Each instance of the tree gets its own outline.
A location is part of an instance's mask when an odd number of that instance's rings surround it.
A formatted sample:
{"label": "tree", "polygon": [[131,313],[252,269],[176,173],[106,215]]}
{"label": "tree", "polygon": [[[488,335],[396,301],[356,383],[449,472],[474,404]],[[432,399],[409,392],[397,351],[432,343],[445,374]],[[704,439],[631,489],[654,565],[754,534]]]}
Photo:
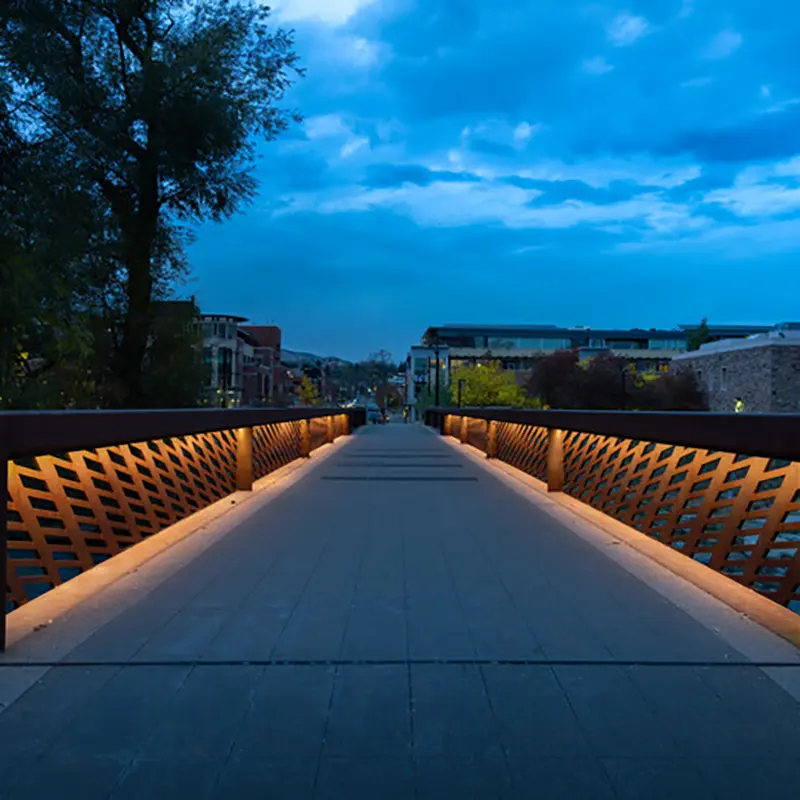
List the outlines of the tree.
{"label": "tree", "polygon": [[625,359],[606,354],[600,354],[581,364],[576,353],[561,350],[539,360],[526,387],[529,395],[540,400],[543,406],[550,408],[607,410],[617,409],[642,410],[701,410],[706,408],[705,401],[697,385],[693,374],[640,373]]}
{"label": "tree", "polygon": [[376,394],[376,401],[379,407],[385,409],[400,410],[403,405],[403,393],[401,388],[394,384],[388,383],[384,383],[378,390]]}
{"label": "tree", "polygon": [[318,390],[316,386],[308,376],[304,376],[298,390],[298,395],[301,406],[315,406],[320,404],[321,398]]}
{"label": "tree", "polygon": [[[436,407],[436,399],[435,386],[427,385],[419,391],[416,397],[415,407],[419,415],[423,417],[428,408]],[[442,384],[439,391],[439,407],[451,407],[454,403],[451,392],[450,385]]]}
{"label": "tree", "polygon": [[703,319],[698,327],[692,330],[687,333],[687,351],[693,351],[698,350],[702,345],[707,343],[712,340],[709,327],[706,318]]}
{"label": "tree", "polygon": [[526,385],[527,394],[531,397],[539,398],[543,406],[554,408],[580,408],[579,386],[581,370],[578,354],[570,350],[561,350],[540,358],[535,362],[531,376]]}
{"label": "tree", "polygon": [[[250,0],[125,0],[11,0],[0,6],[0,64],[8,78],[0,95],[0,119],[11,141],[36,155],[53,185],[76,190],[48,209],[59,225],[69,228],[77,206],[88,205],[89,235],[81,266],[91,273],[96,295],[84,298],[77,311],[102,312],[110,346],[109,366],[120,405],[150,406],[146,377],[156,301],[167,298],[171,286],[186,269],[184,254],[190,222],[225,219],[255,194],[253,170],[256,138],[271,140],[299,117],[277,106],[298,64],[290,34],[267,28],[268,8]],[[72,182],[62,179],[58,167],[66,162]]]}
{"label": "tree", "polygon": [[199,404],[207,375],[202,356],[202,340],[199,330],[199,310],[193,301],[163,302],[155,304],[152,332],[146,358],[144,374],[144,386],[145,396],[159,400],[158,404],[167,408],[193,407]]}
{"label": "tree", "polygon": [[461,382],[461,397],[462,405],[468,407],[503,406],[521,407],[526,404],[526,394],[517,383],[513,373],[502,369],[502,365],[497,360],[475,366],[460,366],[452,370],[450,378],[450,393],[457,399],[459,395],[459,386]]}

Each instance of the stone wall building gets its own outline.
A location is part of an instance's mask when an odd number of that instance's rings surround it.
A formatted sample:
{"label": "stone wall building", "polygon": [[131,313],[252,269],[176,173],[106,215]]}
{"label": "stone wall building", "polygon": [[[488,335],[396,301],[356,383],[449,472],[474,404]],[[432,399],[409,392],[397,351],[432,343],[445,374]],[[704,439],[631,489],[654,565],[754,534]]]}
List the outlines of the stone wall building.
{"label": "stone wall building", "polygon": [[679,355],[673,358],[670,369],[674,372],[690,369],[695,373],[700,387],[706,395],[710,411],[731,412],[736,410],[737,400],[741,400],[744,412],[761,413],[800,413],[800,330],[775,330],[740,340],[723,340],[704,345],[698,350]]}

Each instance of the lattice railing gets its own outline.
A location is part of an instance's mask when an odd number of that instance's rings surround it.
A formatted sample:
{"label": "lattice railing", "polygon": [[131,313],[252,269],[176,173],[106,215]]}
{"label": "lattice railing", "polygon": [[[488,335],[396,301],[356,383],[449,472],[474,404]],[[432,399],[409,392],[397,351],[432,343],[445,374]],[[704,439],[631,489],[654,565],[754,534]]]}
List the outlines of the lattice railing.
{"label": "lattice railing", "polygon": [[[239,489],[248,489],[258,479],[346,433],[360,422],[359,412],[303,411],[213,411],[96,413],[96,430],[92,429],[92,412],[53,414],[0,414],[0,476],[7,489],[6,501],[0,504],[0,556],[5,555],[6,591],[0,616]],[[152,438],[140,439],[138,435],[152,431]],[[73,446],[83,440],[87,449]],[[176,435],[162,435],[172,427]],[[126,443],[108,444],[114,438]],[[4,627],[0,624],[0,647]]]}
{"label": "lattice railing", "polygon": [[[432,415],[428,422],[547,483],[550,489],[565,492],[674,549],[793,610],[800,612],[800,417],[793,415],[772,416],[729,415],[560,412],[501,412],[473,411],[474,416],[441,412]],[[608,435],[601,432],[603,426],[614,429]],[[629,430],[631,435],[613,435]]]}

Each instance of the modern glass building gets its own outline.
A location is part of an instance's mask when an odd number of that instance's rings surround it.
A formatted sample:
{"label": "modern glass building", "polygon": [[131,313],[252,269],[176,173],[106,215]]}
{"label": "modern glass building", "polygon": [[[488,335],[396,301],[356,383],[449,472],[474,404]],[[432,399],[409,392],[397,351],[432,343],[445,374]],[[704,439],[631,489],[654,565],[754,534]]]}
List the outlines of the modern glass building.
{"label": "modern glass building", "polygon": [[[499,360],[507,370],[524,371],[531,369],[536,358],[560,350],[574,350],[586,356],[601,353],[608,353],[630,360],[638,371],[667,371],[671,358],[687,350],[687,338],[696,325],[680,325],[674,329],[629,329],[573,327],[568,328],[551,325],[529,325],[507,326],[446,324],[427,328],[421,341],[428,347],[436,345],[447,346],[449,350],[449,364],[453,369],[463,363],[474,364],[487,359]],[[774,326],[717,325],[709,327],[712,340],[742,338],[771,330]]]}

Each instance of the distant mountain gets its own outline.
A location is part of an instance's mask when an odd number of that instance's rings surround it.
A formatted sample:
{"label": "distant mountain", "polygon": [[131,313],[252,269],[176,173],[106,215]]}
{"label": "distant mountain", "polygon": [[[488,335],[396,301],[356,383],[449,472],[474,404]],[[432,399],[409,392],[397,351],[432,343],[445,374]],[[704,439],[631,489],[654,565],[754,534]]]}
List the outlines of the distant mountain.
{"label": "distant mountain", "polygon": [[322,356],[311,353],[298,351],[293,351],[281,348],[281,363],[289,367],[300,367],[310,365],[314,365],[318,362],[325,364],[350,364],[351,362],[332,356]]}

